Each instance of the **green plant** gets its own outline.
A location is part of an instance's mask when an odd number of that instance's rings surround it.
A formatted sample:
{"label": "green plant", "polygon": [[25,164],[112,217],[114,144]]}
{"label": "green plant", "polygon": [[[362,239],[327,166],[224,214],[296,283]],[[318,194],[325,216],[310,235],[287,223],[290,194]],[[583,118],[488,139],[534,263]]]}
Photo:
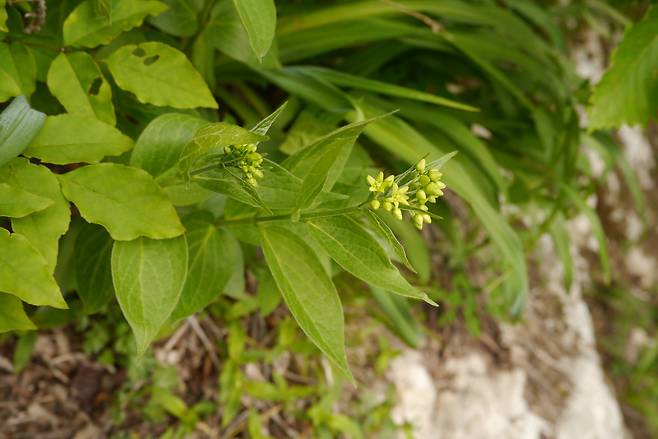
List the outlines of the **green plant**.
{"label": "green plant", "polygon": [[[0,101],[8,103],[0,116],[0,240],[0,331],[35,329],[40,310],[24,310],[22,302],[41,307],[72,308],[80,302],[83,314],[102,312],[115,297],[135,335],[138,354],[174,323],[209,306],[221,291],[246,304],[251,298],[244,283],[244,269],[259,272],[259,281],[279,291],[302,330],[345,375],[350,376],[344,347],[343,310],[333,279],[334,264],[371,286],[388,319],[408,319],[408,303],[384,296],[389,293],[429,301],[451,296],[423,293],[443,290],[468,291],[468,298],[453,301],[457,307],[467,306],[469,325],[477,332],[473,291],[486,291],[489,311],[499,317],[519,317],[527,297],[528,281],[525,253],[544,233],[551,232],[559,249],[567,248],[563,220],[579,210],[589,217],[599,243],[602,279],[611,278],[603,231],[595,211],[584,201],[596,185],[581,151],[581,141],[591,142],[623,169],[625,164],[606,144],[605,134],[583,132],[576,108],[586,100],[588,87],[572,72],[566,57],[565,38],[555,21],[564,10],[522,1],[399,0],[327,2],[198,0],[87,0],[64,2],[0,2]],[[415,231],[431,223],[451,248],[446,267],[456,280],[440,281],[432,271],[427,245]],[[627,49],[619,47],[618,64],[594,96],[593,115],[625,63]],[[651,69],[655,42],[646,37],[656,15],[654,9],[631,35],[647,43]],[[486,275],[484,282],[469,281],[465,265],[474,260]],[[466,211],[440,198],[445,186],[467,204]],[[582,7],[591,15],[614,15],[596,1]],[[416,329],[395,325],[409,342],[419,338]],[[572,269],[568,252],[562,252],[566,284]],[[628,186],[636,187],[632,174],[625,171]],[[597,128],[613,120],[599,115]],[[459,154],[438,172],[455,149]],[[396,222],[405,213],[412,221]],[[403,274],[393,262],[407,266]],[[384,179],[383,167],[394,174]]]}

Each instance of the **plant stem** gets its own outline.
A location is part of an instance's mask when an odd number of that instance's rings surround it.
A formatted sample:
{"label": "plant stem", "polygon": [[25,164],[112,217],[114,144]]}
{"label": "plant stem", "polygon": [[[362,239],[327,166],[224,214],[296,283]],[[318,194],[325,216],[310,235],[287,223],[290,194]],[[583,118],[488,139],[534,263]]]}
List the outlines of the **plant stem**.
{"label": "plant stem", "polygon": [[[242,218],[228,219],[221,219],[215,222],[215,226],[245,225],[263,222],[267,222],[285,220],[292,220],[293,216],[293,213],[284,214],[267,216],[258,216]],[[319,211],[300,214],[298,221],[302,222],[317,218],[328,217],[353,213],[361,209],[367,202],[367,201],[358,205],[345,208],[331,210]]]}

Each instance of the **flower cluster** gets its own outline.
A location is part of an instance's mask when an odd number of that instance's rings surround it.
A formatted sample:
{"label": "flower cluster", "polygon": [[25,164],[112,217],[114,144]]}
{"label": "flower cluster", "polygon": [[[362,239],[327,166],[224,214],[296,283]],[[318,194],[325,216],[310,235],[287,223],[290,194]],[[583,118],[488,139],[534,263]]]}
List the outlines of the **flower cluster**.
{"label": "flower cluster", "polygon": [[397,177],[392,175],[385,178],[382,171],[375,177],[367,175],[367,182],[371,193],[370,206],[373,210],[377,210],[381,207],[390,212],[400,221],[403,217],[402,210],[408,211],[415,226],[421,231],[425,223],[432,223],[427,203],[435,203],[438,197],[442,196],[445,185],[441,180],[442,175],[439,170],[426,165],[425,158],[417,163],[415,167]]}
{"label": "flower cluster", "polygon": [[253,144],[244,144],[242,145],[234,145],[225,147],[224,150],[223,164],[226,166],[233,166],[238,168],[242,173],[245,180],[254,187],[258,186],[257,178],[263,178],[263,173],[260,168],[263,161],[262,155],[257,152],[257,146]]}

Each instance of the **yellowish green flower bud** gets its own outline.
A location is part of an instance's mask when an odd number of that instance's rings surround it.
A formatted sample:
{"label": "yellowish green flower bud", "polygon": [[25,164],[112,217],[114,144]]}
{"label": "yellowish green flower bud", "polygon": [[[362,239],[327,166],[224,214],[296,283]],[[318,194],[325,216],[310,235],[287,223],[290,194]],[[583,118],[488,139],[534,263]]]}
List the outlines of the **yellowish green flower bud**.
{"label": "yellowish green flower bud", "polygon": [[399,208],[395,208],[393,212],[394,217],[399,220],[402,220],[402,212]]}
{"label": "yellowish green flower bud", "polygon": [[418,190],[416,193],[416,198],[419,202],[423,203],[427,200],[427,196],[424,190]]}
{"label": "yellowish green flower bud", "polygon": [[428,224],[431,224],[432,222],[431,216],[428,214],[423,214],[422,217],[424,222]]}
{"label": "yellowish green flower bud", "polygon": [[435,169],[431,169],[428,174],[431,181],[436,182],[441,178],[442,174],[439,170]]}
{"label": "yellowish green flower bud", "polygon": [[441,189],[438,184],[433,182],[433,183],[428,184],[425,188],[428,195],[433,196],[439,195],[439,193]]}
{"label": "yellowish green flower bud", "polygon": [[370,206],[371,206],[373,210],[377,210],[380,208],[381,204],[379,200],[375,199],[373,199],[372,201],[371,199]]}
{"label": "yellowish green flower bud", "polygon": [[393,208],[393,204],[391,202],[385,201],[383,204],[384,209],[387,211],[391,211]]}
{"label": "yellowish green flower bud", "polygon": [[419,214],[415,214],[413,218],[414,224],[419,230],[423,230],[422,229],[424,223],[423,216]]}
{"label": "yellowish green flower bud", "polygon": [[416,165],[416,169],[419,173],[423,173],[425,169],[426,163],[425,159],[421,159]]}
{"label": "yellowish green flower bud", "polygon": [[419,178],[419,182],[421,186],[425,186],[431,182],[431,180],[429,176],[425,175],[421,175]]}

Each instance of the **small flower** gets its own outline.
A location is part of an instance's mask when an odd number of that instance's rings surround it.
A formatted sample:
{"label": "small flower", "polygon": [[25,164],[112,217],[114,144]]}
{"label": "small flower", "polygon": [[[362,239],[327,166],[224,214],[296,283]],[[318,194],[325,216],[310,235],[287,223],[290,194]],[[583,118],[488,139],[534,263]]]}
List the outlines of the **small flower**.
{"label": "small flower", "polygon": [[368,176],[366,178],[371,193],[370,200],[370,206],[371,210],[378,210],[381,206],[386,211],[390,211],[397,220],[403,220],[403,210],[408,210],[413,223],[420,231],[425,224],[431,224],[432,220],[429,210],[427,203],[435,203],[438,198],[443,195],[443,189],[447,186],[440,180],[443,174],[437,169],[431,168],[432,164],[426,163],[425,159],[421,159],[414,167],[400,176],[390,175],[384,179],[384,175],[381,171],[376,177]]}

